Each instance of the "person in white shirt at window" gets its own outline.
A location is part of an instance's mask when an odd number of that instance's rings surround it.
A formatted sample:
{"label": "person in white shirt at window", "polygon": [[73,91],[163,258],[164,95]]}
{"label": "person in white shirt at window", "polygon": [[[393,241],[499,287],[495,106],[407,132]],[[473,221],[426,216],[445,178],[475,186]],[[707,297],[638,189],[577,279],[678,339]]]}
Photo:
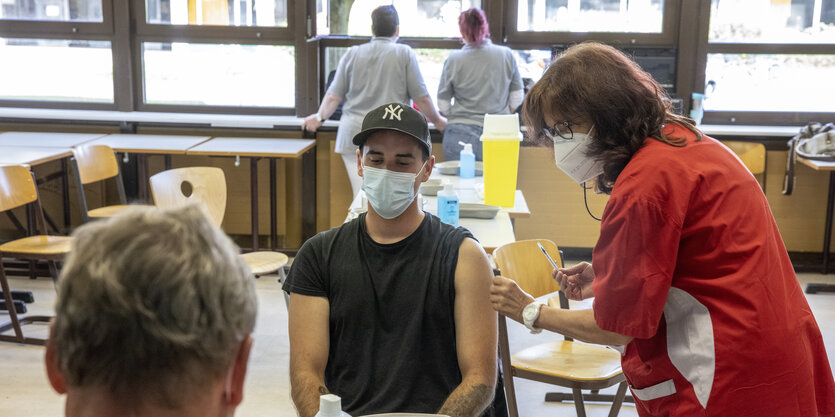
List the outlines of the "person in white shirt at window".
{"label": "person in white shirt at window", "polygon": [[307,131],[316,131],[334,112],[340,103],[344,102],[336,140],[335,152],[342,155],[349,176],[354,196],[358,193],[363,182],[359,176],[356,156],[357,146],[352,144],[352,138],[360,131],[363,118],[371,110],[383,104],[391,102],[408,103],[411,98],[422,113],[430,120],[439,131],[443,131],[447,120],[439,114],[426,88],[414,53],[409,46],[397,43],[399,32],[399,18],[395,8],[389,5],[376,8],[372,13],[372,40],[366,44],[354,46],[340,59],[334,80],[330,86],[317,112],[305,118],[301,128]]}

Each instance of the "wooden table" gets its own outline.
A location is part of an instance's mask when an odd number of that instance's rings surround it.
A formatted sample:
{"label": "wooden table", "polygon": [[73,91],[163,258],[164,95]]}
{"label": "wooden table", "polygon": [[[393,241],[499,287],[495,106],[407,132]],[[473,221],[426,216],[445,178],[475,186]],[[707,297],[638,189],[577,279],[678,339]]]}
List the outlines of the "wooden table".
{"label": "wooden table", "polygon": [[[803,164],[808,166],[817,171],[829,171],[829,182],[825,221],[823,249],[823,263],[822,270],[823,274],[828,274],[829,270],[829,263],[833,217],[833,206],[835,206],[835,162],[828,162],[811,160],[798,156],[797,160]],[[835,285],[831,285],[811,283],[807,285],[806,293],[813,294],[817,292],[835,292]]]}
{"label": "wooden table", "polygon": [[268,158],[270,177],[270,223],[271,249],[277,249],[277,239],[276,166],[275,162],[277,158],[302,158],[302,194],[300,211],[302,218],[302,241],[316,234],[316,178],[315,141],[302,139],[271,139],[228,137],[216,137],[187,150],[186,155],[220,156],[229,157],[249,157],[250,165],[252,251],[259,250],[258,235],[258,193],[257,162],[262,158]]}
{"label": "wooden table", "polygon": [[98,138],[85,144],[88,145],[106,145],[118,152],[128,154],[132,153],[137,154],[138,186],[138,193],[141,200],[148,202],[148,176],[147,155],[163,155],[165,171],[171,168],[171,155],[185,155],[187,150],[209,140],[209,136],[148,135],[136,134],[114,134]]}

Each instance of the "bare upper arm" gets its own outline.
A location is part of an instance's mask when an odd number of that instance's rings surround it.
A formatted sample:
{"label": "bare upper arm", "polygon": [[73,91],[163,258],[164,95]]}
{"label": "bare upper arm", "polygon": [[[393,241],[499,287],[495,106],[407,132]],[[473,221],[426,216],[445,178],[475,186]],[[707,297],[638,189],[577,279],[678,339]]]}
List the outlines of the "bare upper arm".
{"label": "bare upper arm", "polygon": [[290,295],[289,312],[290,364],[292,372],[313,372],[323,377],[329,351],[329,301],[326,297],[307,296],[294,293]]}
{"label": "bare upper arm", "polygon": [[460,247],[455,276],[455,308],[456,346],[460,369],[464,378],[470,377],[483,378],[483,383],[491,385],[496,382],[497,360],[497,316],[489,301],[489,292],[492,279],[492,269],[483,248],[473,240],[468,238],[463,241]]}

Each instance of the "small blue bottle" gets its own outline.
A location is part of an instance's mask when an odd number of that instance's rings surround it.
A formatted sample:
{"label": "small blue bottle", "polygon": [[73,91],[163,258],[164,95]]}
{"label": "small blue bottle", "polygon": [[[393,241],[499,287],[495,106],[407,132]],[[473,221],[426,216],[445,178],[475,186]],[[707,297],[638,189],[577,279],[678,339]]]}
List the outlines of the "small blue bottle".
{"label": "small blue bottle", "polygon": [[454,189],[452,184],[446,184],[443,189],[437,193],[437,213],[442,222],[458,227],[459,223],[459,199]]}
{"label": "small blue bottle", "polygon": [[460,169],[459,174],[461,178],[473,178],[475,175],[475,156],[472,149],[472,144],[459,141],[459,144],[463,146],[463,149],[460,153],[459,159],[460,161]]}

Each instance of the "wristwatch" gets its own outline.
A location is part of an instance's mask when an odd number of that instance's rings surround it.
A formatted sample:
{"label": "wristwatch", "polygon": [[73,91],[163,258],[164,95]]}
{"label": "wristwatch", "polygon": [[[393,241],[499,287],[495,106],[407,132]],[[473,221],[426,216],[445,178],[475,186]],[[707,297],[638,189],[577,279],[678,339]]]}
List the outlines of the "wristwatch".
{"label": "wristwatch", "polygon": [[315,119],[320,123],[322,123],[324,120],[318,112],[316,113],[315,114]]}
{"label": "wristwatch", "polygon": [[530,330],[531,334],[536,334],[541,333],[542,329],[535,328],[534,325],[540,314],[541,307],[544,305],[543,303],[534,301],[526,306],[523,310],[522,315],[524,325]]}

